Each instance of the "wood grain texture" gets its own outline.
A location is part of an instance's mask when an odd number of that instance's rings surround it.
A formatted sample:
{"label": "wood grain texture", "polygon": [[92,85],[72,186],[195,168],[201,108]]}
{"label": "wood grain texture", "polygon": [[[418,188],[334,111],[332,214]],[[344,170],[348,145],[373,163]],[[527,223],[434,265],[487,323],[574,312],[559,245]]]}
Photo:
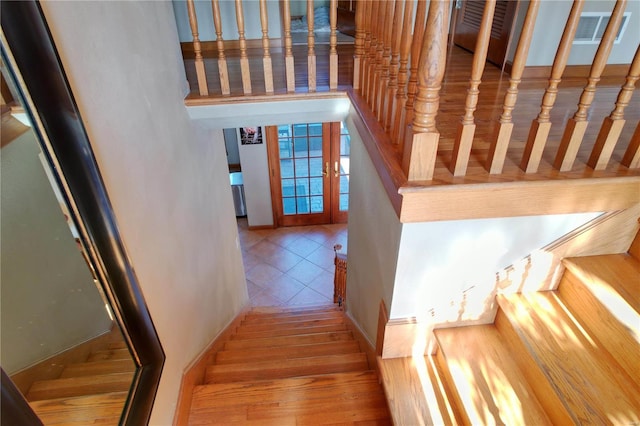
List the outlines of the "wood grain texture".
{"label": "wood grain texture", "polygon": [[637,260],[640,261],[640,230],[637,230],[635,236],[630,245],[628,251],[629,255],[630,255]]}
{"label": "wood grain texture", "polygon": [[31,406],[45,425],[76,425],[80,426],[98,424],[103,424],[116,425],[120,419],[123,407],[127,397],[128,392],[116,392],[105,394],[40,401],[30,402]]}
{"label": "wood grain texture", "polygon": [[115,392],[127,392],[131,385],[133,378],[133,373],[117,373],[115,374],[109,374],[66,378],[38,381],[33,384],[26,396],[28,401],[33,401],[62,398],[82,396]]}
{"label": "wood grain texture", "polygon": [[640,168],[640,122],[638,122],[634,133],[624,154],[621,164],[631,169],[635,169]]}

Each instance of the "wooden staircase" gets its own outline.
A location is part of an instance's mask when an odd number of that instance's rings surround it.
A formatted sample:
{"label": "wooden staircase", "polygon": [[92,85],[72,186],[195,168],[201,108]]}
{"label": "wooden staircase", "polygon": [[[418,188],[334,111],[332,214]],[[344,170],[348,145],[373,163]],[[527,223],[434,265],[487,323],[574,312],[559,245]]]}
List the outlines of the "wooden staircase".
{"label": "wooden staircase", "polygon": [[376,374],[370,367],[366,353],[362,351],[341,310],[333,306],[302,308],[254,308],[248,312],[235,331],[216,354],[214,363],[206,367],[204,384],[194,387],[188,424],[193,425],[211,424],[276,425],[366,424],[377,425],[390,424],[389,413],[384,394]]}
{"label": "wooden staircase", "polygon": [[536,424],[598,424],[627,425],[640,423],[640,237],[636,237],[629,253],[564,259],[565,271],[557,290],[551,291],[498,296],[499,309],[493,324],[434,330],[438,346],[436,355],[409,359],[405,358],[379,360],[381,373],[394,424]]}
{"label": "wooden staircase", "polygon": [[26,395],[27,400],[44,425],[87,425],[91,424],[110,425],[118,424],[133,378],[135,366],[124,341],[120,340],[107,342],[105,346],[91,352],[84,362],[65,365],[59,377],[55,379],[34,381]]}

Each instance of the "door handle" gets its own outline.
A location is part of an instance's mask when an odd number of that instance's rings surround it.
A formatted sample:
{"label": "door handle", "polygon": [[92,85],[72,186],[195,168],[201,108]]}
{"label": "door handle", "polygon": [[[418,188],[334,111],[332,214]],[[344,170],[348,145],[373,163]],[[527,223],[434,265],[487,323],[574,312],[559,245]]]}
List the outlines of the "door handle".
{"label": "door handle", "polygon": [[325,168],[323,172],[322,173],[323,177],[328,177],[329,175],[329,162],[326,162],[325,164]]}
{"label": "door handle", "polygon": [[334,163],[334,177],[338,177],[340,176],[339,167],[339,163],[340,162],[336,161]]}

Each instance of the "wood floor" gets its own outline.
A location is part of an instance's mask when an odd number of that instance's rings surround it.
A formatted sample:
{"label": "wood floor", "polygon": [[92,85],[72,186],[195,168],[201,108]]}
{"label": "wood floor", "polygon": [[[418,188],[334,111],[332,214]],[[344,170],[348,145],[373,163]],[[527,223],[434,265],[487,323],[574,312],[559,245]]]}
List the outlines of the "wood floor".
{"label": "wood floor", "polygon": [[[385,359],[380,362],[382,378],[395,424],[507,424],[511,425],[546,424],[638,424],[640,420],[640,368],[637,361],[640,350],[640,263],[634,250],[628,253],[564,259],[565,272],[557,291],[502,295],[498,297],[499,309],[494,324],[441,329],[435,331],[439,347],[436,355],[422,358]],[[640,235],[634,245],[640,244]]]}
{"label": "wood floor", "polygon": [[357,425],[390,425],[388,406],[382,389],[365,353],[344,318],[344,313],[333,305],[316,307],[254,308],[248,312],[235,332],[215,355],[215,362],[206,368],[205,384],[197,386],[193,393],[188,425],[235,425],[319,425],[326,424]]}

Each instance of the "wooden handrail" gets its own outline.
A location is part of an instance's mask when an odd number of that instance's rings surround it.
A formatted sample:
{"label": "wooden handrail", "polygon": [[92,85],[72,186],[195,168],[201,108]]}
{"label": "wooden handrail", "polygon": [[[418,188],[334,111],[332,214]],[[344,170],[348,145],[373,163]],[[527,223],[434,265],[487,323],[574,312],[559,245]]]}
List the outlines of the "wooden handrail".
{"label": "wooden handrail", "polygon": [[244,19],[242,0],[235,0],[235,5],[236,19],[239,39],[240,51],[240,61],[242,80],[243,90],[244,94],[251,94],[252,90],[250,72],[250,68],[248,58],[245,34]]}
{"label": "wooden handrail", "polygon": [[587,113],[595,96],[596,86],[600,79],[603,72],[621,23],[627,0],[617,0],[593,61],[587,83],[581,95],[576,113],[567,123],[554,163],[554,167],[561,171],[567,171],[572,169],[579,148],[582,141],[588,124]]}
{"label": "wooden handrail", "polygon": [[266,93],[274,93],[273,80],[273,75],[272,62],[270,52],[270,47],[268,32],[268,17],[266,0],[259,0],[260,10],[260,16],[262,35],[262,44],[264,53],[263,60],[263,68]]}
{"label": "wooden handrail", "polygon": [[216,35],[216,39],[218,54],[218,66],[222,95],[230,95],[230,87],[227,62],[224,50],[224,43],[222,31],[221,14],[219,4],[219,0],[212,0],[212,8],[213,18]]}
{"label": "wooden handrail", "polygon": [[488,0],[485,4],[483,15],[476,43],[468,92],[465,105],[465,114],[458,126],[456,138],[454,144],[452,159],[449,169],[455,177],[465,175],[467,167],[476,127],[474,119],[474,112],[478,103],[479,91],[479,87],[486,62],[496,0]]}
{"label": "wooden handrail", "polygon": [[555,102],[558,91],[558,86],[568,61],[571,48],[578,26],[584,4],[584,0],[574,0],[560,43],[555,56],[549,80],[549,84],[543,96],[540,112],[535,120],[533,120],[520,167],[527,173],[535,173],[538,169],[539,165],[551,126],[550,115],[551,110]]}
{"label": "wooden handrail", "polygon": [[198,30],[198,25],[194,2],[193,0],[187,0],[187,5],[189,21],[192,34],[192,40],[195,57],[195,65],[197,77],[199,93],[202,96],[208,96],[208,88],[204,64]]}

